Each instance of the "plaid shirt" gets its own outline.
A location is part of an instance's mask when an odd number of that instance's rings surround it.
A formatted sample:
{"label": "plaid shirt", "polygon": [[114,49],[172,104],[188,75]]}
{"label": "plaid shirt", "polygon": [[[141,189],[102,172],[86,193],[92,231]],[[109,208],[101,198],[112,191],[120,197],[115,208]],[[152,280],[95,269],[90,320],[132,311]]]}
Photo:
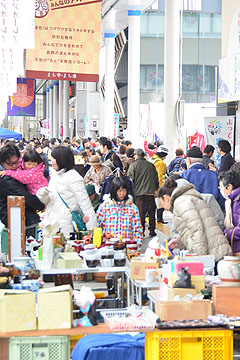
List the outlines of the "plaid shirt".
{"label": "plaid shirt", "polygon": [[118,203],[108,197],[99,207],[97,213],[98,226],[101,227],[103,232],[111,232],[114,236],[121,235],[123,239],[137,240],[137,242],[141,243],[143,239],[142,228],[140,220],[139,212],[137,206],[133,203],[131,195],[128,200],[122,203]]}

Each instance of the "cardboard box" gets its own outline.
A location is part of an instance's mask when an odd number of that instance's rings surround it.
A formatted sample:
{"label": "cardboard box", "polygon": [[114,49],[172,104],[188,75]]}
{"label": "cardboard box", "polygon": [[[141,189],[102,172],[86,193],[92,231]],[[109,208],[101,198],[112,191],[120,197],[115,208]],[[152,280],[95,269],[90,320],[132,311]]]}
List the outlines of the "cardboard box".
{"label": "cardboard box", "polygon": [[220,284],[222,285],[213,285],[212,290],[213,302],[215,313],[216,314],[224,314],[228,316],[240,316],[240,308],[239,304],[240,294],[240,288],[239,284],[236,284],[236,286],[232,285],[224,284]]}
{"label": "cardboard box", "polygon": [[36,330],[36,300],[35,295],[33,292],[22,290],[11,290],[5,289],[0,291],[0,331],[5,332],[17,331]]}
{"label": "cardboard box", "polygon": [[38,329],[67,329],[72,327],[72,287],[69,285],[64,285],[60,286],[52,287],[50,288],[40,289],[38,293]]}
{"label": "cardboard box", "polygon": [[161,320],[169,321],[176,320],[186,320],[203,319],[207,319],[208,316],[212,314],[212,304],[210,300],[202,300],[198,301],[183,301],[179,302],[175,301],[169,301],[165,302],[157,301],[155,304],[155,313],[159,316]]}
{"label": "cardboard box", "polygon": [[194,256],[186,256],[181,260],[188,261],[199,261],[203,263],[203,267],[206,268],[214,268],[215,266],[215,259],[214,255],[198,255]]}
{"label": "cardboard box", "polygon": [[160,266],[159,265],[158,261],[148,262],[144,262],[139,259],[133,259],[135,260],[131,260],[130,267],[130,277],[131,279],[140,280],[145,280],[145,270],[148,269],[156,269]]}
{"label": "cardboard box", "polygon": [[197,294],[197,290],[195,288],[193,289],[177,288],[168,287],[168,299],[169,301],[173,300],[176,295],[178,295],[182,298],[184,298],[185,295],[190,294],[194,296]]}
{"label": "cardboard box", "polygon": [[76,252],[65,252],[67,253],[62,252],[64,253],[59,253],[60,258],[58,259],[57,260],[57,268],[60,269],[70,269],[81,268],[82,266],[82,260]]}
{"label": "cardboard box", "polygon": [[[197,291],[198,294],[202,289],[205,289],[205,275],[192,275],[191,277],[192,285],[196,287],[195,288]],[[169,274],[168,279],[168,285],[169,287],[173,287],[174,284],[177,279],[178,278],[176,274]]]}

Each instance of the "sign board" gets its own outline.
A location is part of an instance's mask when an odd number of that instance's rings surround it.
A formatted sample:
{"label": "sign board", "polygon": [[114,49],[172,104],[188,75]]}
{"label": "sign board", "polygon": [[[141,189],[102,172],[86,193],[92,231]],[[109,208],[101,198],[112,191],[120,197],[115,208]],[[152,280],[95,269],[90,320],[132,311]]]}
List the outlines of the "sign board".
{"label": "sign board", "polygon": [[101,0],[69,0],[60,1],[36,0],[35,13],[35,50],[27,50],[26,57],[26,76],[29,77],[41,79],[64,80],[98,82],[99,57],[101,26]]}

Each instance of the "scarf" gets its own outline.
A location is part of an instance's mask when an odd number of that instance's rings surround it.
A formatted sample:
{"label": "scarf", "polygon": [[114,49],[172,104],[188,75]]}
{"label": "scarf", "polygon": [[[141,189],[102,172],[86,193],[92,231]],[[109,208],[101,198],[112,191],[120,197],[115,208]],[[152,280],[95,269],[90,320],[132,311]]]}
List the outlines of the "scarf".
{"label": "scarf", "polygon": [[227,199],[225,202],[225,208],[226,214],[224,222],[224,225],[226,229],[230,229],[234,228],[234,226],[232,220],[232,214],[231,199]]}

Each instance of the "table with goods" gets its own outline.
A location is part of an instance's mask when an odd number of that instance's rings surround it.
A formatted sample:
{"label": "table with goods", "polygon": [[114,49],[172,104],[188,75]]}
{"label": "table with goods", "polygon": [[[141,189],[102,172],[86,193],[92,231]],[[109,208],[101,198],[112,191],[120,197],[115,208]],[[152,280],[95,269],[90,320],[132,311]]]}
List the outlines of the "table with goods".
{"label": "table with goods", "polygon": [[[80,349],[86,338],[98,334],[145,333],[145,359],[192,359],[193,351],[196,359],[233,359],[233,332],[237,333],[240,326],[240,310],[239,304],[240,286],[239,259],[235,257],[227,257],[219,262],[219,276],[214,276],[214,256],[197,256],[186,251],[180,251],[173,255],[168,248],[167,242],[163,245],[156,237],[151,241],[145,253],[140,255],[140,248],[136,241],[121,238],[118,234],[102,234],[101,229],[96,228],[93,233],[71,233],[66,240],[60,232],[43,237],[40,241],[30,239],[27,250],[27,256],[12,259],[11,264],[3,260],[0,270],[0,340],[3,359],[40,359],[68,360],[72,352],[72,359],[76,360],[74,349]],[[70,284],[49,287],[42,281],[43,275],[52,274],[91,274],[94,273],[120,274],[121,283],[120,299],[114,308],[105,307],[99,308],[95,294],[85,281],[79,290],[74,290]],[[93,340],[93,347],[97,346]],[[102,351],[100,345],[97,350]]]}

